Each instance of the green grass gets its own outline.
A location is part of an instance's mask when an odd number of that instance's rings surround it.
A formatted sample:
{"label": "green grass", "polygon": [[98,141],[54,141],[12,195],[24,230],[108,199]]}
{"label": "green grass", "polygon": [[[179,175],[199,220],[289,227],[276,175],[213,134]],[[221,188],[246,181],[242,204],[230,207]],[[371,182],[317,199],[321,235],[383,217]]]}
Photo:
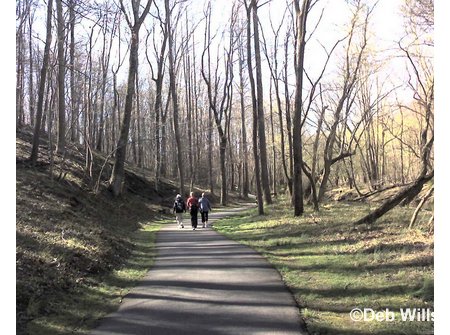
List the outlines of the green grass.
{"label": "green grass", "polygon": [[[412,214],[413,208],[397,208],[371,226],[353,227],[352,222],[371,210],[368,204],[339,202],[326,204],[318,214],[308,209],[302,218],[294,218],[288,205],[281,200],[278,204],[266,207],[267,215],[259,216],[255,210],[251,210],[241,217],[226,219],[216,224],[216,229],[227,236],[248,245],[263,254],[278,270],[297,301],[309,333],[337,335],[354,334],[416,334],[433,333],[433,322],[400,322],[399,308],[433,308],[433,237],[424,225],[430,214],[426,211],[421,214],[416,229],[407,230],[408,221]],[[395,322],[355,322],[350,319],[349,312],[354,308],[372,308],[375,312],[388,309],[397,313]]]}
{"label": "green grass", "polygon": [[[130,256],[122,267],[105,275],[89,278],[89,281],[67,292],[54,293],[51,297],[48,297],[45,308],[53,312],[42,315],[29,322],[27,331],[31,334],[39,335],[54,334],[87,334],[89,329],[95,326],[99,318],[117,309],[122,299],[138,282],[147,272],[153,263],[155,254],[154,245],[156,233],[165,221],[161,221],[157,223],[147,224],[130,236],[130,241],[134,246]],[[28,308],[35,308],[36,312],[44,306],[39,306],[40,302],[36,300],[35,304],[31,303]],[[33,315],[33,310],[28,312]]]}

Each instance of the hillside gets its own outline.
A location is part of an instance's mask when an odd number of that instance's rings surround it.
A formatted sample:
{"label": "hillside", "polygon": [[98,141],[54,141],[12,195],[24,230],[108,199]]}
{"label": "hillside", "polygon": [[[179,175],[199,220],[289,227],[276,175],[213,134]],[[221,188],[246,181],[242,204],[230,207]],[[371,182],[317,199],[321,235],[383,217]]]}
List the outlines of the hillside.
{"label": "hillside", "polygon": [[22,130],[17,133],[16,144],[16,297],[17,334],[27,333],[26,328],[29,322],[44,315],[50,315],[60,308],[59,297],[75,294],[80,287],[94,287],[100,282],[101,276],[121,267],[135,246],[130,238],[130,234],[148,221],[160,219],[164,213],[168,213],[177,187],[169,182],[163,183],[160,191],[156,192],[150,181],[140,176],[137,171],[128,168],[126,172],[125,191],[122,197],[115,199],[106,188],[107,172],[111,168],[108,163],[102,173],[98,192],[94,193],[93,189],[104,161],[102,157],[95,153],[94,158],[93,179],[88,178],[84,168],[84,155],[82,147],[69,146],[65,159],[56,156],[52,166],[45,138],[42,142],[38,166],[32,168],[26,161],[31,149],[31,130]]}

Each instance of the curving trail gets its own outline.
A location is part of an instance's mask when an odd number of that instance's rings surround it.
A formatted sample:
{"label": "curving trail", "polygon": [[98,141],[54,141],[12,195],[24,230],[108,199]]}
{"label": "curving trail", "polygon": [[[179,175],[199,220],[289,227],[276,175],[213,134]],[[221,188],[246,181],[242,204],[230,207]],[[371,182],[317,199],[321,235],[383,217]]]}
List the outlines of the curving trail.
{"label": "curving trail", "polygon": [[[298,308],[293,298],[284,285],[279,274],[266,260],[253,250],[228,239],[209,228],[191,231],[188,215],[185,215],[185,229],[178,229],[174,223],[166,226],[158,233],[156,246],[158,253],[155,263],[140,285],[131,291],[124,299],[118,311],[107,316],[102,320],[99,327],[92,331],[91,335],[121,334],[125,335],[202,334],[306,334],[301,329]],[[245,208],[210,213],[210,223],[229,215],[234,215]]]}

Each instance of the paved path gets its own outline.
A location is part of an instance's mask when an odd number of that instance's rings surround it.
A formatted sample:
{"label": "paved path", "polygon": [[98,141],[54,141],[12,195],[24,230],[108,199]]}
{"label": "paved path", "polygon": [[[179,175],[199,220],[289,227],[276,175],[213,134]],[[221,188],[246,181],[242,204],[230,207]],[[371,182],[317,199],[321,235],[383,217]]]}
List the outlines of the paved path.
{"label": "paved path", "polygon": [[[93,331],[92,335],[121,334],[125,335],[200,334],[305,334],[301,331],[299,313],[293,298],[284,285],[278,272],[262,257],[251,249],[228,239],[209,228],[192,231],[187,215],[185,215],[185,229],[177,229],[175,224],[166,225],[157,235],[157,246],[158,253],[154,266],[148,273],[140,285],[131,291],[124,299],[118,311],[105,317],[98,328]],[[219,213],[210,212],[210,223],[224,216],[236,214],[239,210],[230,210]]]}

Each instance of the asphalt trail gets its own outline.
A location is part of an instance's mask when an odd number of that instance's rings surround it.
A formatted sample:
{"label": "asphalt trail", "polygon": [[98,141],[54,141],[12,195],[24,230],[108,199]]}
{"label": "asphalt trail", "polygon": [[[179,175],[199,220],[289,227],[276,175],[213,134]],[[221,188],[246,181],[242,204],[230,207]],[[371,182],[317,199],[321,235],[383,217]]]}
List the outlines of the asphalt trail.
{"label": "asphalt trail", "polygon": [[[139,286],[132,290],[124,299],[118,310],[102,319],[99,327],[92,331],[90,335],[120,335],[237,334],[304,334],[301,329],[298,308],[292,296],[286,288],[279,274],[266,260],[253,250],[228,239],[216,232],[211,228],[192,230],[186,213],[184,229],[178,229],[175,224],[168,224],[158,233],[156,242],[157,256],[154,266],[148,273]],[[243,209],[231,209],[216,213],[210,212],[210,222],[213,223],[224,217],[237,214]]]}

